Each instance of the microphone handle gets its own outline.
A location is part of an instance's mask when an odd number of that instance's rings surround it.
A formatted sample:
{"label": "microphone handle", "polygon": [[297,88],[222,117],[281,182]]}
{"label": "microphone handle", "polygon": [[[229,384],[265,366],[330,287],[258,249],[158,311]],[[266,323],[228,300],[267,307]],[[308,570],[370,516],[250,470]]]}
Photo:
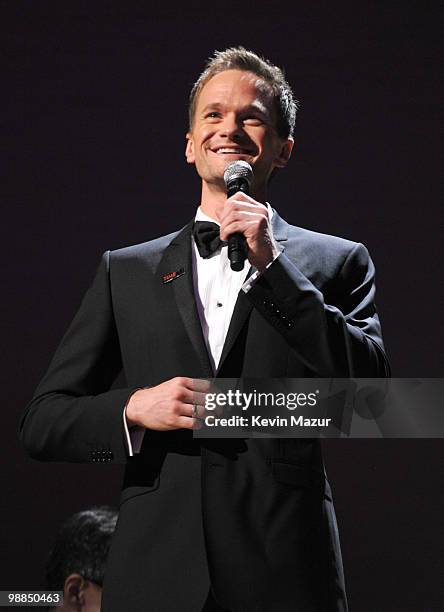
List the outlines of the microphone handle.
{"label": "microphone handle", "polygon": [[[244,267],[244,263],[247,258],[247,246],[245,236],[241,233],[231,234],[228,240],[228,255],[230,262],[231,269],[234,271],[242,271]],[[245,179],[240,178],[230,182],[227,188],[227,198],[231,197],[236,193],[240,191],[249,195],[249,184]]]}

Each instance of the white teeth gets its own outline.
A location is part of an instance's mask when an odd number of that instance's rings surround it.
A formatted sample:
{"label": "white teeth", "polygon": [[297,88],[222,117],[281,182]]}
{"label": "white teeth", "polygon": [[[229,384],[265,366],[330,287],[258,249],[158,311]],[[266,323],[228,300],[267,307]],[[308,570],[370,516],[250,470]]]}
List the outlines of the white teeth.
{"label": "white teeth", "polygon": [[226,148],[220,148],[222,149],[218,149],[217,152],[218,154],[222,153],[237,154],[245,154],[249,153],[247,151],[242,149]]}

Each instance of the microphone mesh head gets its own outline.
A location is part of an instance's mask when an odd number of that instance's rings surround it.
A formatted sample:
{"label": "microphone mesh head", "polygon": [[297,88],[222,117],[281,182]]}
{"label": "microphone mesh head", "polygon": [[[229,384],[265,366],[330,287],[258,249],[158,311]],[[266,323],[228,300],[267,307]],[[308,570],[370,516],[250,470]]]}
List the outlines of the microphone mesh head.
{"label": "microphone mesh head", "polygon": [[224,174],[224,180],[226,187],[232,180],[236,180],[242,178],[248,182],[249,186],[253,177],[253,171],[251,165],[245,161],[241,160],[237,160],[229,164],[226,168]]}

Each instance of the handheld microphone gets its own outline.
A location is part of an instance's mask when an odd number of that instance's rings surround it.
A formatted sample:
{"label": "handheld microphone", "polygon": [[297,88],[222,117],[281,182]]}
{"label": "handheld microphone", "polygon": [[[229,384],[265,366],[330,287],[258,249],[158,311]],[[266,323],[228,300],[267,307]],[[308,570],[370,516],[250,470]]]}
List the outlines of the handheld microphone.
{"label": "handheld microphone", "polygon": [[[224,181],[226,186],[227,196],[229,198],[239,191],[249,195],[251,182],[253,177],[253,171],[251,165],[241,159],[228,165],[224,173]],[[230,261],[231,269],[235,271],[243,271],[245,259],[247,258],[247,247],[245,237],[240,233],[235,233],[230,236],[228,240],[228,254]]]}

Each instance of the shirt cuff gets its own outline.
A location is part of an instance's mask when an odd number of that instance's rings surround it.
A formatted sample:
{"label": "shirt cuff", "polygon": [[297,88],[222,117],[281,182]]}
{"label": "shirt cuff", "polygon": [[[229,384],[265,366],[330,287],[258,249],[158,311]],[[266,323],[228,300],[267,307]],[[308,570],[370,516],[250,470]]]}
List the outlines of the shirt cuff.
{"label": "shirt cuff", "polygon": [[[241,288],[244,292],[244,293],[248,293],[263,273],[262,271],[256,270],[244,283]],[[268,269],[274,262],[279,256],[281,253],[281,251],[277,251],[274,255],[273,260],[267,265],[265,269]]]}
{"label": "shirt cuff", "polygon": [[126,408],[128,404],[129,398],[123,410],[123,423],[128,453],[131,458],[136,454],[140,453],[141,448],[145,432],[145,429],[142,427],[136,426],[129,429],[128,424],[126,417]]}

